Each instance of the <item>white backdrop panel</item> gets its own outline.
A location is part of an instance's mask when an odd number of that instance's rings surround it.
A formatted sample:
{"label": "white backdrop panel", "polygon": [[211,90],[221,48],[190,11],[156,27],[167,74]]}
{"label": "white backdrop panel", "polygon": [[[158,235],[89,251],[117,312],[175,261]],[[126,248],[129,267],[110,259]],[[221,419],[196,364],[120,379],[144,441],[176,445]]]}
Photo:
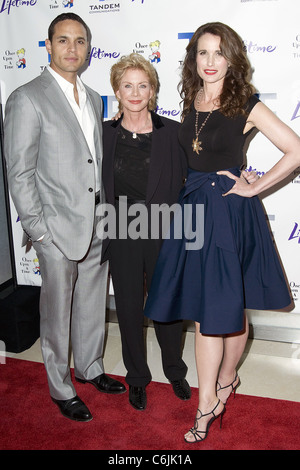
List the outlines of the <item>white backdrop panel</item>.
{"label": "white backdrop panel", "polygon": [[[113,2],[108,0],[0,0],[0,61],[1,101],[4,106],[8,96],[15,88],[37,76],[48,63],[49,59],[44,46],[48,27],[53,18],[62,13],[71,11],[80,15],[88,24],[92,33],[92,54],[82,75],[84,82],[99,92],[105,102],[105,119],[110,118],[117,110],[109,80],[111,65],[121,56],[134,51],[143,54],[149,61],[153,55],[159,53],[160,61],[153,62],[159,74],[161,85],[157,112],[180,121],[180,99],[177,89],[180,76],[180,67],[189,39],[198,26],[209,21],[221,21],[233,27],[244,40],[253,69],[253,81],[262,100],[285,122],[299,134],[300,128],[300,28],[299,24],[300,2],[295,0],[122,0]],[[300,172],[296,171],[293,178],[268,195],[264,195],[263,201],[283,264],[294,296],[295,306],[293,313],[300,314]],[[36,254],[32,248],[27,252],[21,246],[22,232],[16,211],[11,203],[14,242],[18,283],[40,285],[40,278]],[[262,173],[268,170],[281,155],[260,133],[249,146],[247,166]]]}

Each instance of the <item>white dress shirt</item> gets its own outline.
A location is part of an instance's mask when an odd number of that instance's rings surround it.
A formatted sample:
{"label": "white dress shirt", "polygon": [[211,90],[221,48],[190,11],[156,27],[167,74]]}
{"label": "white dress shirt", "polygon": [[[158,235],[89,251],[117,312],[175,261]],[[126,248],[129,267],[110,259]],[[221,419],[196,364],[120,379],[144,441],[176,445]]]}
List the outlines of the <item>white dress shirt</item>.
{"label": "white dress shirt", "polygon": [[54,77],[58,83],[67,99],[81,127],[94,161],[95,169],[95,189],[97,193],[100,188],[99,174],[97,166],[96,155],[94,140],[95,119],[91,104],[87,98],[86,90],[80,78],[77,75],[77,88],[79,100],[79,106],[75,99],[73,85],[56,72],[49,66],[48,70]]}

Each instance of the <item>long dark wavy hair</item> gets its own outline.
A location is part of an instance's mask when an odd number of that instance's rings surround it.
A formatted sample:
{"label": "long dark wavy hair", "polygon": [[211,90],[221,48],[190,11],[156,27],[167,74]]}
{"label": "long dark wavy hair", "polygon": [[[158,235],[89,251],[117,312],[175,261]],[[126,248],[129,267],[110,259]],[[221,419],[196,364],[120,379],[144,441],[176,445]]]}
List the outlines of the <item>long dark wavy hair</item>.
{"label": "long dark wavy hair", "polygon": [[215,22],[202,25],[196,31],[192,37],[186,49],[186,54],[182,70],[181,80],[178,86],[183,106],[182,121],[189,112],[194,101],[197,93],[203,85],[203,80],[198,76],[196,61],[198,40],[203,34],[208,33],[220,37],[220,48],[221,52],[230,65],[224,80],[223,90],[219,98],[220,102],[220,107],[219,111],[226,116],[233,117],[239,114],[245,114],[245,105],[249,99],[255,92],[254,86],[250,83],[251,77],[251,67],[246,54],[246,49],[240,36],[230,27],[220,22]]}

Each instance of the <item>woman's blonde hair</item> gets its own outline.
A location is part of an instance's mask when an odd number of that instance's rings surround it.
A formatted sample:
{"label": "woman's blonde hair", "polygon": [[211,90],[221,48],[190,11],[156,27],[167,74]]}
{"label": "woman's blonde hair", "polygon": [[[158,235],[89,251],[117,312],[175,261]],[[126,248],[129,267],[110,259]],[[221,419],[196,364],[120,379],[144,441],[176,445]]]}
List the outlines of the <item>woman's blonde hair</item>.
{"label": "woman's blonde hair", "polygon": [[[125,73],[129,69],[136,69],[141,70],[145,72],[149,80],[150,85],[153,90],[153,95],[148,104],[148,110],[155,110],[157,105],[157,97],[159,89],[159,83],[158,76],[156,70],[152,64],[141,55],[134,53],[129,54],[131,55],[124,56],[116,63],[112,66],[110,75],[110,79],[111,85],[115,94],[119,90],[121,81]],[[119,101],[119,111],[122,111],[122,105]]]}

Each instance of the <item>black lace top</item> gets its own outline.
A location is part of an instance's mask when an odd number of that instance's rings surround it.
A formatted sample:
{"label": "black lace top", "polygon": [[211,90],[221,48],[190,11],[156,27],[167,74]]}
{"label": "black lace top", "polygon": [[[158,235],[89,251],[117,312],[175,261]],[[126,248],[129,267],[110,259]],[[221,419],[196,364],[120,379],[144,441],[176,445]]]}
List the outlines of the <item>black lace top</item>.
{"label": "black lace top", "polygon": [[152,137],[152,133],[144,134],[138,134],[134,140],[132,133],[128,131],[121,126],[118,133],[116,149],[114,161],[114,177],[115,197],[122,196],[127,196],[128,199],[139,200],[146,200],[146,195],[151,149]]}

